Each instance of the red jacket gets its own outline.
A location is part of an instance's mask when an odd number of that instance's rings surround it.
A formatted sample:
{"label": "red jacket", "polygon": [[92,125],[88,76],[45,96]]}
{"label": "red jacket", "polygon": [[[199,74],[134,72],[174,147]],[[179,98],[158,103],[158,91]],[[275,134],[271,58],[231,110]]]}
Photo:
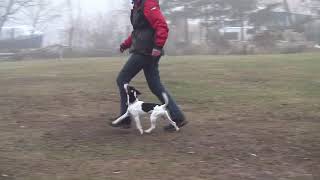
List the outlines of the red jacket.
{"label": "red jacket", "polygon": [[[152,27],[155,31],[155,45],[158,47],[162,48],[165,44],[167,40],[168,36],[169,30],[167,23],[161,11],[159,4],[157,0],[146,0],[144,4],[144,14],[146,18],[149,22]],[[132,40],[131,35],[124,41],[123,45],[124,45],[129,48],[130,46],[131,48]]]}

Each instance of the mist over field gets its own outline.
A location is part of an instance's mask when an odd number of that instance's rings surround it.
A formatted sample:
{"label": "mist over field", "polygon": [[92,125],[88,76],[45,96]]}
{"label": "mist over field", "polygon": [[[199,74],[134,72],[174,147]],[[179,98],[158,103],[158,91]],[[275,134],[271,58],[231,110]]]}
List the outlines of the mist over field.
{"label": "mist over field", "polygon": [[[320,42],[320,23],[319,16],[320,2],[316,0],[275,0],[271,1],[259,0],[230,0],[226,1],[218,0],[161,0],[160,5],[169,25],[170,33],[165,48],[167,55],[213,54],[256,54],[279,53],[294,53],[314,51],[318,51]],[[131,0],[101,0],[97,1],[81,0],[5,0],[0,2],[0,52],[5,53],[21,52],[21,50],[30,51],[30,49],[47,48],[54,53],[37,52],[38,57],[66,57],[93,56],[97,57],[106,56],[119,56],[118,47],[131,33],[132,29],[130,22],[130,11],[132,7]],[[32,53],[26,54],[18,55],[24,57]],[[28,39],[20,42],[19,39]]]}

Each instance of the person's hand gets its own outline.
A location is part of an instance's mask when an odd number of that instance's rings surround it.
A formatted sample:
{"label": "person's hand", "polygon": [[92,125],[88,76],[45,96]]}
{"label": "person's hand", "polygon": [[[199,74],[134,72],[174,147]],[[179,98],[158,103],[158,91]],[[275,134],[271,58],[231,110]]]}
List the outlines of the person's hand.
{"label": "person's hand", "polygon": [[128,49],[128,47],[123,44],[121,44],[120,47],[120,52],[123,53],[124,51]]}
{"label": "person's hand", "polygon": [[162,49],[158,48],[154,48],[152,51],[152,56],[154,57],[158,57],[162,55]]}

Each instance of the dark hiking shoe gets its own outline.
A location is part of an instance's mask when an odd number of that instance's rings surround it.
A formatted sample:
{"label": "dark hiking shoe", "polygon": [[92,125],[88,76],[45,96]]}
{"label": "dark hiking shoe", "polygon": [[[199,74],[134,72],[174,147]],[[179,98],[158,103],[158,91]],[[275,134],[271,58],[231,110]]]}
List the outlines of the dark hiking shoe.
{"label": "dark hiking shoe", "polygon": [[131,128],[131,121],[130,117],[125,118],[124,120],[117,124],[112,124],[113,121],[117,119],[118,118],[110,119],[110,123],[108,124],[112,127],[117,128],[127,129]]}
{"label": "dark hiking shoe", "polygon": [[[164,129],[165,131],[170,132],[175,132],[176,130],[174,126],[170,124],[170,125],[165,126]],[[180,128],[188,124],[188,121],[184,120],[185,121],[180,121],[176,122],[177,126]]]}

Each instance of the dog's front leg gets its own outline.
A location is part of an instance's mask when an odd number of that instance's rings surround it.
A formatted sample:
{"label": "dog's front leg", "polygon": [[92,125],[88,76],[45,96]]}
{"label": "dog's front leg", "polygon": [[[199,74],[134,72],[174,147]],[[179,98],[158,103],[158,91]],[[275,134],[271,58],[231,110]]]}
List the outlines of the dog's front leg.
{"label": "dog's front leg", "polygon": [[114,125],[119,123],[127,117],[128,117],[129,113],[128,110],[127,112],[111,123],[113,124],[114,124]]}
{"label": "dog's front leg", "polygon": [[142,128],[141,122],[139,116],[138,115],[134,117],[134,121],[135,119],[137,129],[139,130],[141,135],[143,135],[144,132]]}

